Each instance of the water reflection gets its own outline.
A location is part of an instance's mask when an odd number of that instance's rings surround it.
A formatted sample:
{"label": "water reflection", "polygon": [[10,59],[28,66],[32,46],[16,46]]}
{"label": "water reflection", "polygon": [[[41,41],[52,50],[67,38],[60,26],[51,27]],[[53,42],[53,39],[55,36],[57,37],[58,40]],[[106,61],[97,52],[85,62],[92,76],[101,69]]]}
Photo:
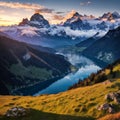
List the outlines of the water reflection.
{"label": "water reflection", "polygon": [[90,75],[91,73],[96,72],[101,69],[101,68],[94,63],[94,62],[87,58],[83,56],[81,56],[74,54],[66,54],[65,57],[67,57],[68,61],[72,63],[74,65],[80,68],[79,69],[79,70],[74,73],[71,73],[66,76],[63,78],[55,82],[45,89],[41,91],[40,91],[34,95],[47,94],[53,94],[65,91],[72,85],[78,82],[79,79],[83,79]]}

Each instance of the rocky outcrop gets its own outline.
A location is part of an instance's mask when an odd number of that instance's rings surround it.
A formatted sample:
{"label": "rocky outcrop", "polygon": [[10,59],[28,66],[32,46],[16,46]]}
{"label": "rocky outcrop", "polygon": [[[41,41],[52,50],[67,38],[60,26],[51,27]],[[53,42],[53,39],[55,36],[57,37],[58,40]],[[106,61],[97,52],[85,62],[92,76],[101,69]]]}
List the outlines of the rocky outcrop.
{"label": "rocky outcrop", "polygon": [[25,116],[29,113],[29,109],[28,109],[21,107],[14,107],[10,109],[5,113],[6,118],[7,117],[21,117]]}
{"label": "rocky outcrop", "polygon": [[98,110],[100,111],[103,110],[107,111],[109,113],[114,113],[115,112],[115,108],[114,105],[109,103],[111,100],[112,101],[116,104],[120,104],[120,91],[116,92],[108,93],[109,94],[105,95],[105,100],[109,101],[108,102],[108,103],[104,103],[104,104],[98,106],[97,109]]}
{"label": "rocky outcrop", "polygon": [[109,113],[114,113],[114,109],[113,105],[108,103],[105,103],[97,107],[97,110],[102,111],[100,110],[104,110],[108,112]]}
{"label": "rocky outcrop", "polygon": [[120,91],[116,92],[115,92],[107,94],[105,97],[106,100],[110,100],[115,102],[116,104],[120,104]]}

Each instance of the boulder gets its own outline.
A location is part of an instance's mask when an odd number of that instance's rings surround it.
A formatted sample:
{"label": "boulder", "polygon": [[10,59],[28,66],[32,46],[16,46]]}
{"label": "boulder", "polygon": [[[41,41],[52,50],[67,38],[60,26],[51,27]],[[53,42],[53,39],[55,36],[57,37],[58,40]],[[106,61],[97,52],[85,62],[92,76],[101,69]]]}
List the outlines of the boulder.
{"label": "boulder", "polygon": [[29,110],[25,108],[21,107],[14,107],[10,109],[5,113],[6,118],[7,117],[21,117],[26,116],[29,112]]}
{"label": "boulder", "polygon": [[98,107],[98,110],[105,110],[109,109],[110,105],[107,103],[103,104]]}
{"label": "boulder", "polygon": [[97,107],[97,108],[99,111],[104,110],[108,111],[108,113],[114,113],[114,109],[112,104],[106,103],[105,103]]}
{"label": "boulder", "polygon": [[107,94],[105,97],[106,100],[111,100],[118,104],[120,104],[120,91],[116,92],[115,92]]}
{"label": "boulder", "polygon": [[106,80],[106,81],[102,83],[105,85],[112,83],[112,80]]}
{"label": "boulder", "polygon": [[114,107],[109,107],[108,109],[108,113],[114,113],[116,111],[112,108]]}

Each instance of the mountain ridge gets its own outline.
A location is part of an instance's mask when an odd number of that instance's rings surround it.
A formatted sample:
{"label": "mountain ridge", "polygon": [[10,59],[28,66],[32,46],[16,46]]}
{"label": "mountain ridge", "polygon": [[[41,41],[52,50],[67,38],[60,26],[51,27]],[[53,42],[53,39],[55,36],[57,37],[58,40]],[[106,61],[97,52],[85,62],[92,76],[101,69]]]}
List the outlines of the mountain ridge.
{"label": "mountain ridge", "polygon": [[[81,15],[77,12],[74,12],[74,14],[61,24],[53,25],[49,24],[49,23],[43,16],[38,13],[36,13],[32,15],[30,20],[29,20],[26,18],[22,20],[19,25],[3,27],[0,27],[0,31],[1,31],[13,38],[19,41],[21,41],[35,45],[40,45],[42,46],[55,48],[64,46],[69,45],[74,45],[90,37],[91,37],[98,32],[101,33],[106,33],[106,32],[119,26],[120,24],[120,20],[118,19],[117,19],[114,21],[109,21],[99,20],[93,17],[94,16]],[[116,14],[118,13],[113,13]],[[103,36],[102,34],[101,36]]]}
{"label": "mountain ridge", "polygon": [[[30,93],[25,92],[27,88],[29,85],[34,86],[34,84],[47,80],[48,80],[49,85],[51,83],[60,77],[68,73],[70,69],[70,63],[65,60],[63,56],[59,55],[55,55],[55,54],[51,52],[41,51],[40,49],[38,50],[32,47],[29,44],[16,41],[17,40],[13,40],[4,36],[0,36],[0,69],[0,75],[2,83],[3,84],[4,83],[5,87],[7,84],[7,88],[10,94],[16,94],[16,93],[15,93],[11,91],[16,91],[17,93],[16,88],[17,89],[25,88],[24,89],[23,91],[19,91],[17,94],[33,94],[35,93]],[[1,94],[5,92],[5,91],[2,90],[2,87],[0,87],[0,90]],[[33,92],[34,92],[40,87],[38,87],[35,91],[33,89]],[[41,48],[42,50],[44,49],[42,48]],[[61,66],[63,65],[64,67]],[[6,75],[7,73],[7,77]]]}
{"label": "mountain ridge", "polygon": [[108,30],[110,31],[103,37],[96,41],[90,46],[83,51],[83,54],[91,58],[92,58],[92,57],[100,60],[107,63],[111,63],[118,59],[119,58],[120,46],[119,42],[120,40],[120,27],[117,28],[112,30]]}

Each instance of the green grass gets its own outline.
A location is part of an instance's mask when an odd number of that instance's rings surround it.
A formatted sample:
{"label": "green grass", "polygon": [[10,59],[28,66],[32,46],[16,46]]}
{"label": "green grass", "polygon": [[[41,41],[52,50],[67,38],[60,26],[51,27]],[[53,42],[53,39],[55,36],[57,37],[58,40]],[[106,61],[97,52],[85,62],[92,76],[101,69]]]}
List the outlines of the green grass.
{"label": "green grass", "polygon": [[10,71],[17,76],[23,77],[21,78],[24,79],[25,77],[35,79],[39,79],[44,80],[49,79],[52,75],[52,71],[40,68],[33,66],[25,67],[21,64],[14,64],[10,67]]}

